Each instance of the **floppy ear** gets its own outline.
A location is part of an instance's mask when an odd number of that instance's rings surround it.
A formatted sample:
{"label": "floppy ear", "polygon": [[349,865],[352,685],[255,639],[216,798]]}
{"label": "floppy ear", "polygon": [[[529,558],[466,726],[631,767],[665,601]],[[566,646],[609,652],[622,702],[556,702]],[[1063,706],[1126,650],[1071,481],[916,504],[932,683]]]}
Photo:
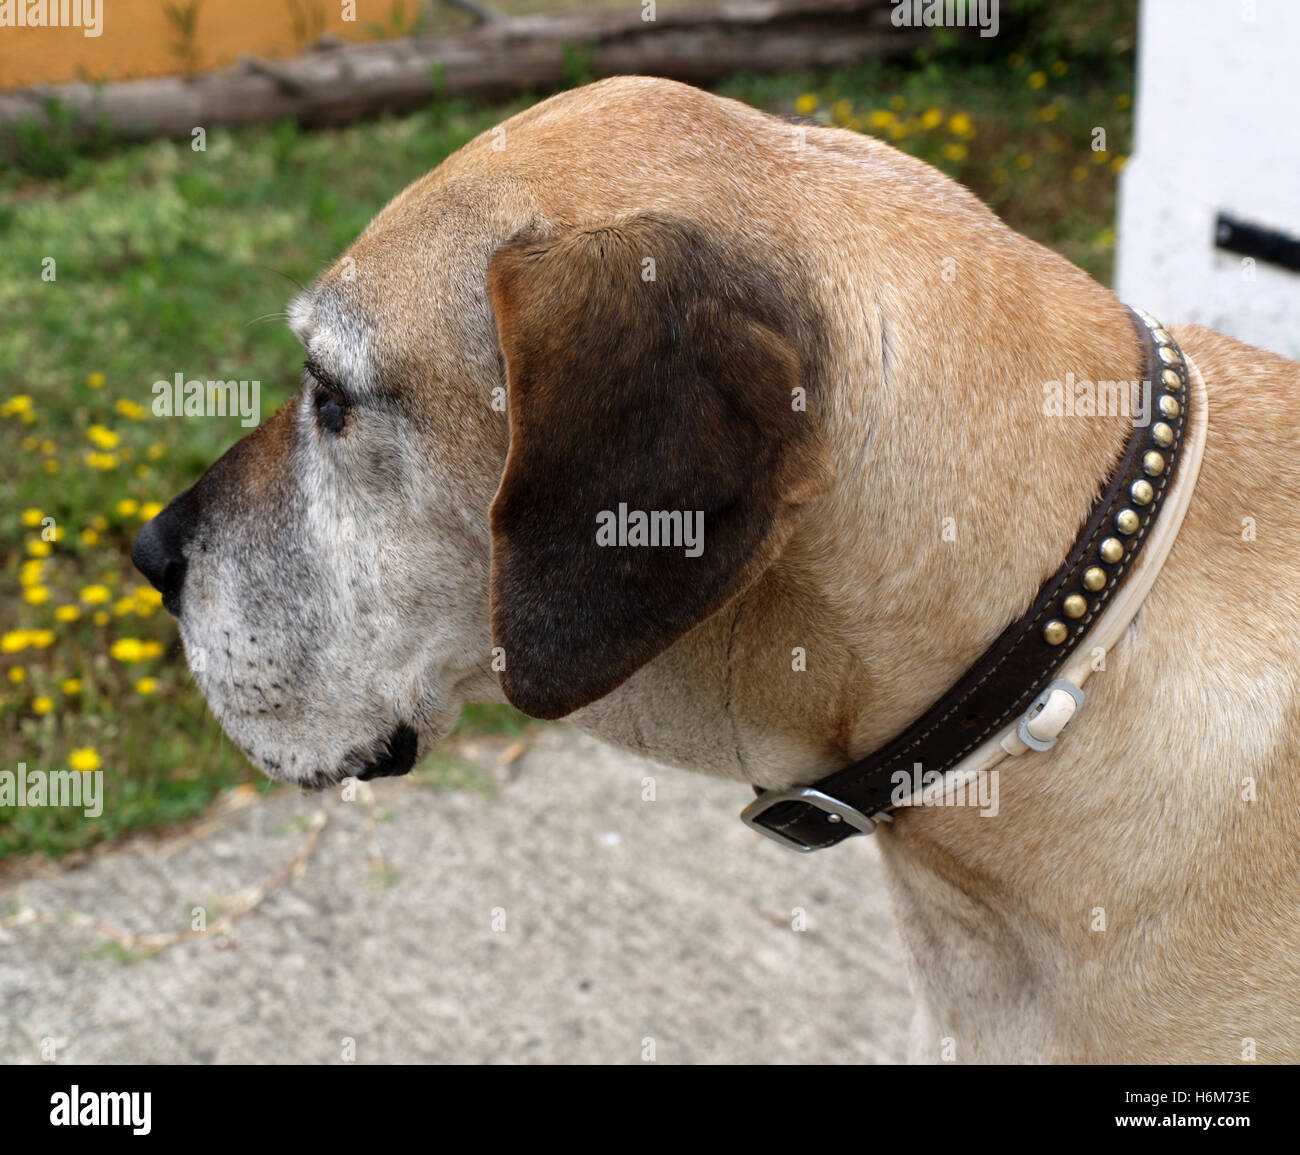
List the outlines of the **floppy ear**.
{"label": "floppy ear", "polygon": [[[558,718],[601,697],[748,586],[780,551],[792,528],[791,508],[825,492],[832,482],[828,457],[817,436],[810,387],[822,335],[789,277],[713,240],[691,222],[647,213],[541,242],[510,242],[494,256],[488,286],[507,367],[510,440],[506,466],[491,509],[493,635],[506,660],[500,683],[512,704],[538,718]],[[658,519],[661,545],[623,544],[638,537],[619,528],[655,511],[681,515],[682,533],[669,545],[667,519]],[[702,520],[702,542],[685,538]]]}

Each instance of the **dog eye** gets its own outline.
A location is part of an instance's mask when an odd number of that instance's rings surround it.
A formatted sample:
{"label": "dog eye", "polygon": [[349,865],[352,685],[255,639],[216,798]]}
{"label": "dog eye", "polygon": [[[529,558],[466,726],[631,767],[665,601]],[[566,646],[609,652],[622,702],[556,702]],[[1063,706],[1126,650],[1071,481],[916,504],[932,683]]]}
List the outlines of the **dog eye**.
{"label": "dog eye", "polygon": [[321,388],[315,395],[315,405],[317,421],[321,428],[332,434],[337,435],[343,431],[346,421],[348,408],[344,400],[337,395]]}

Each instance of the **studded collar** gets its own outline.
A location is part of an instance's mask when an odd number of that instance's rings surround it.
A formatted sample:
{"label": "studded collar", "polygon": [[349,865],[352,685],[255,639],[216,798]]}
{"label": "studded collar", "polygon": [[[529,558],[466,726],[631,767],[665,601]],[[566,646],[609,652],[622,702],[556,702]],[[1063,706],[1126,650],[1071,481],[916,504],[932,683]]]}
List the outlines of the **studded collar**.
{"label": "studded collar", "polygon": [[1203,381],[1168,332],[1148,313],[1131,310],[1155,403],[1151,424],[1134,426],[1117,467],[1061,567],[1041,587],[1028,611],[1005,629],[949,691],[898,736],[864,758],[805,787],[761,793],[741,814],[748,826],[801,853],[826,848],[857,834],[871,833],[896,806],[898,772],[923,773],[927,781],[979,774],[1008,756],[1049,749],[1085,701],[1081,687],[1092,670],[1095,650],[1108,651],[1120,638],[1156,579],[1189,503],[1204,446],[1207,412]]}

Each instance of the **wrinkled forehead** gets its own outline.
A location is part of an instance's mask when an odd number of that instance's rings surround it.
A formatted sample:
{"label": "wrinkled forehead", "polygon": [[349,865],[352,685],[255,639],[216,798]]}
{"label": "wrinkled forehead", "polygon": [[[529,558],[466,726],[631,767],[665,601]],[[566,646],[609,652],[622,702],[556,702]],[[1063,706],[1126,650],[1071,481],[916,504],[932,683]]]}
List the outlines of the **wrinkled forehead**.
{"label": "wrinkled forehead", "polygon": [[303,346],[309,364],[322,370],[325,375],[359,394],[378,389],[374,355],[375,325],[369,311],[362,307],[359,296],[344,278],[327,275],[292,301],[288,310],[289,327]]}

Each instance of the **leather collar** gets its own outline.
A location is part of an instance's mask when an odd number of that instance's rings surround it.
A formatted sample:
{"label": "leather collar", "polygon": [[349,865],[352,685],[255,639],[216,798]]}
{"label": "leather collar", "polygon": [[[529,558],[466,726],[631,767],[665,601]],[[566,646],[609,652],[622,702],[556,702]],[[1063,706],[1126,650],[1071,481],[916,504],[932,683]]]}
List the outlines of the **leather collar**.
{"label": "leather collar", "polygon": [[1187,507],[1204,445],[1206,418],[1203,381],[1168,332],[1146,312],[1130,310],[1141,344],[1152,401],[1150,422],[1133,428],[1116,469],[1060,568],[1041,587],[1027,612],[1007,627],[945,695],[894,739],[867,756],[809,786],[761,793],[741,814],[748,826],[792,849],[805,852],[829,847],[853,835],[871,832],[895,807],[897,772],[947,775],[980,772],[1008,755],[1049,748],[1085,701],[1080,687],[1090,671],[1092,650],[1116,643],[1154,582]]}

